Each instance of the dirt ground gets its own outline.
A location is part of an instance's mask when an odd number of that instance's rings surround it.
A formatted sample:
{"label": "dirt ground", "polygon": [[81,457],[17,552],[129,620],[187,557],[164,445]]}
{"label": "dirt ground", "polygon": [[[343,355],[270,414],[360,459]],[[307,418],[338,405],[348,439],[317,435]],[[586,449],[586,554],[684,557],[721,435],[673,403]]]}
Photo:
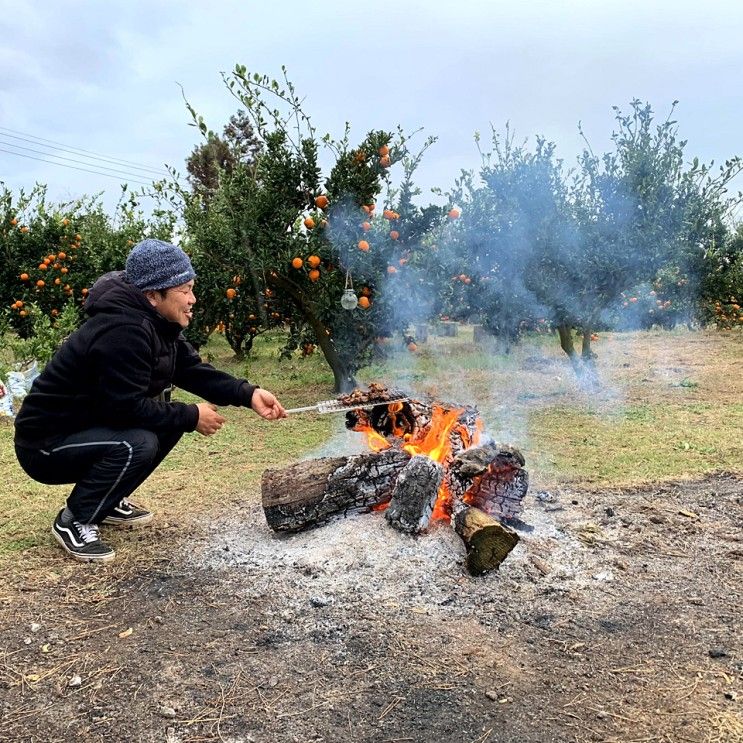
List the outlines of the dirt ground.
{"label": "dirt ground", "polygon": [[52,546],[5,571],[0,592],[0,741],[246,741],[420,741],[546,743],[553,741],[682,741],[734,743],[743,739],[743,478],[723,475],[635,490],[529,492],[518,545],[498,571],[475,579],[465,572],[462,542],[443,524],[416,539],[394,532],[379,513],[353,516],[305,533],[280,538],[268,530],[256,497],[225,517],[202,525],[171,523],[113,536],[113,545],[130,544],[130,556],[107,567],[76,564]]}

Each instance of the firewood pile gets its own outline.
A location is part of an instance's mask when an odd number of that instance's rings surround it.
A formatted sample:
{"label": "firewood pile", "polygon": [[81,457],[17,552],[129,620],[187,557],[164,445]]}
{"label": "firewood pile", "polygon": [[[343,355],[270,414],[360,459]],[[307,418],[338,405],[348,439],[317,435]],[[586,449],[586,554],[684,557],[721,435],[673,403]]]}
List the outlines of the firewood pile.
{"label": "firewood pile", "polygon": [[262,502],[268,525],[277,532],[293,532],[319,526],[347,514],[383,510],[385,519],[394,528],[412,535],[422,534],[436,520],[451,524],[463,541],[467,552],[466,566],[471,574],[480,575],[497,568],[520,539],[509,525],[519,518],[528,486],[528,476],[523,455],[512,446],[485,440],[484,427],[476,407],[408,397],[401,391],[373,384],[365,391],[358,389],[337,399],[344,407],[359,406],[345,413],[347,428],[367,437],[370,453],[347,456],[320,458],[293,464],[287,468],[265,470],[262,480]]}

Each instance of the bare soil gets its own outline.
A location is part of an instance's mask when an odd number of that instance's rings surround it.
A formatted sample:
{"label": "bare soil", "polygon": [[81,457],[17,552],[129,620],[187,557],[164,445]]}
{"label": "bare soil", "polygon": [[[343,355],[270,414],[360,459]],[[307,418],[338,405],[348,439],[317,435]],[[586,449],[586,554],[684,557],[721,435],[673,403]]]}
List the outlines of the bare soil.
{"label": "bare soil", "polygon": [[743,478],[720,473],[699,481],[673,482],[636,490],[530,492],[517,546],[498,572],[473,579],[465,572],[463,545],[448,526],[441,524],[416,539],[394,532],[379,513],[350,517],[309,532],[281,538],[269,531],[256,498],[203,524],[161,522],[144,531],[110,534],[123,557],[108,567],[74,563],[51,545],[6,565],[0,595],[0,741],[256,741],[421,741],[545,743],[552,741],[684,741],[734,743],[743,737]]}

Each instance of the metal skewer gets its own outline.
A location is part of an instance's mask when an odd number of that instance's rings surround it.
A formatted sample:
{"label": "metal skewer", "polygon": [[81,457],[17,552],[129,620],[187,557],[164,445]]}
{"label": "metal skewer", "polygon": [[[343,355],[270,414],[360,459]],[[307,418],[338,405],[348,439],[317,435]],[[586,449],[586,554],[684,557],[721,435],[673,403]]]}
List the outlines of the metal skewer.
{"label": "metal skewer", "polygon": [[320,414],[337,413],[360,409],[370,409],[379,406],[408,401],[410,397],[400,397],[382,401],[345,405],[335,399],[329,400],[321,401],[313,405],[288,409],[284,412],[290,414],[315,411]]}

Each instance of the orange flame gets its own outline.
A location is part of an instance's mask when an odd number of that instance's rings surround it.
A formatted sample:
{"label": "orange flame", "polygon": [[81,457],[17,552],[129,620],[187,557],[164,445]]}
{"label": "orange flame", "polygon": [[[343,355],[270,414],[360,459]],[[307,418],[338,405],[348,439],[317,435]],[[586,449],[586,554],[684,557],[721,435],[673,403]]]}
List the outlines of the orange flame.
{"label": "orange flame", "polygon": [[[465,408],[448,409],[440,405],[433,405],[430,425],[421,430],[409,434],[401,423],[393,425],[392,436],[405,441],[401,448],[412,456],[423,454],[446,467],[452,456],[452,434],[458,435],[465,449],[479,441],[483,426],[481,420],[477,419],[476,429],[473,435],[459,419]],[[452,497],[445,477],[439,490],[432,517],[434,519],[449,519],[451,511],[450,505]],[[389,448],[392,444],[383,436],[370,427],[364,426],[361,431],[366,434],[369,447],[376,452]],[[393,414],[402,411],[402,403],[391,403],[388,411]]]}

